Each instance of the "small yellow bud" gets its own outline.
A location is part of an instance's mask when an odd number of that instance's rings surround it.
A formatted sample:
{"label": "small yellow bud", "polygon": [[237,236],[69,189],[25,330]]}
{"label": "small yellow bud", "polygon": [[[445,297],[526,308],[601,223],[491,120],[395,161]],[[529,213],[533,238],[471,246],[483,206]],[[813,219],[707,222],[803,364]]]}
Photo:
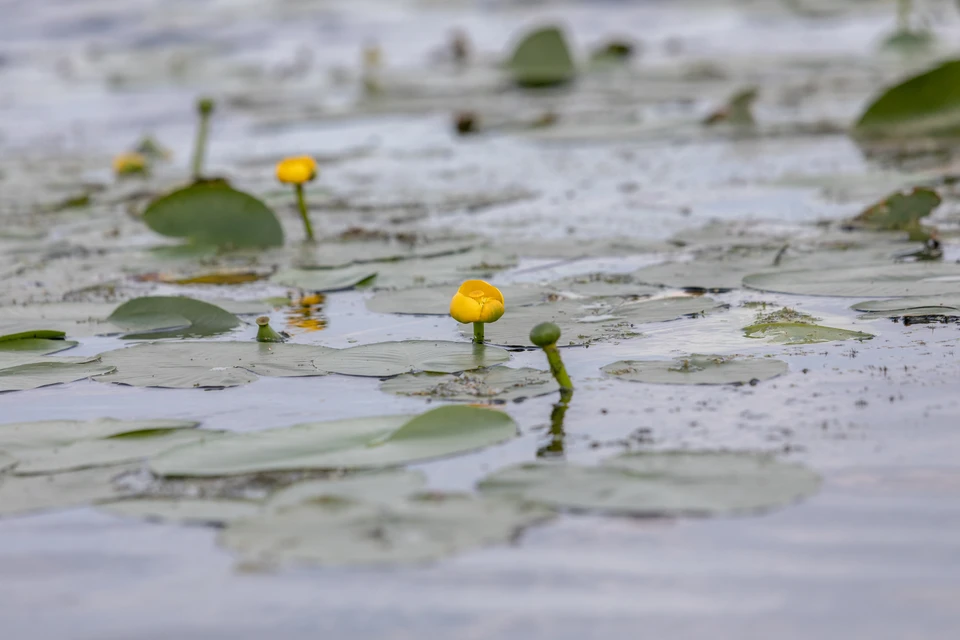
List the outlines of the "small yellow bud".
{"label": "small yellow bud", "polygon": [[292,184],[303,184],[312,180],[316,177],[317,171],[317,164],[315,160],[308,156],[295,157],[287,158],[278,163],[276,169],[276,174],[277,178],[281,183]]}
{"label": "small yellow bud", "polygon": [[119,177],[133,175],[143,175],[147,173],[147,160],[145,156],[139,153],[131,152],[120,154],[114,158],[112,164],[115,175]]}

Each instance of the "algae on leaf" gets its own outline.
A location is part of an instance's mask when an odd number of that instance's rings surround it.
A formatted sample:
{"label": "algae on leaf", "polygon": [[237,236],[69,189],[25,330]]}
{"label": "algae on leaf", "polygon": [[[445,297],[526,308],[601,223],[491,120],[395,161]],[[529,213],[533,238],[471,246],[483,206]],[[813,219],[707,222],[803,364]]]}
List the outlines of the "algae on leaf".
{"label": "algae on leaf", "polygon": [[854,127],[854,135],[870,138],[904,138],[912,136],[955,135],[960,134],[960,60],[950,60],[887,89],[869,105]]}
{"label": "algae on leaf", "polygon": [[260,200],[248,194],[234,189],[223,181],[207,181],[196,183],[163,196],[152,202],[143,214],[143,220],[154,231],[166,236],[187,239],[191,244],[226,248],[256,248],[282,246],[284,239],[282,227],[273,211]]}
{"label": "algae on leaf", "polygon": [[834,341],[851,340],[863,341],[871,339],[876,336],[868,333],[824,326],[803,322],[772,322],[749,325],[743,329],[747,338],[767,338],[772,342],[789,345],[812,344]]}

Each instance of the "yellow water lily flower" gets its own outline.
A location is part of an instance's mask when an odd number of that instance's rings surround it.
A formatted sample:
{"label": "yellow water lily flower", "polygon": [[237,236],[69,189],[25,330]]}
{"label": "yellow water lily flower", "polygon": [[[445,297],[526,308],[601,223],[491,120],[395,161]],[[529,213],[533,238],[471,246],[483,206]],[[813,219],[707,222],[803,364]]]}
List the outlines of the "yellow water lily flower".
{"label": "yellow water lily flower", "polygon": [[295,157],[287,158],[278,163],[276,169],[276,175],[278,180],[282,183],[300,185],[313,180],[316,176],[317,172],[317,163],[312,157],[306,156]]}
{"label": "yellow water lily flower", "polygon": [[147,173],[147,158],[142,154],[134,152],[128,152],[117,155],[113,160],[112,164],[114,172],[117,176],[140,175]]}
{"label": "yellow water lily flower", "polygon": [[503,295],[496,287],[482,280],[468,280],[462,284],[457,293],[453,296],[450,306],[450,315],[460,323],[492,323],[500,319],[504,313],[505,307]]}

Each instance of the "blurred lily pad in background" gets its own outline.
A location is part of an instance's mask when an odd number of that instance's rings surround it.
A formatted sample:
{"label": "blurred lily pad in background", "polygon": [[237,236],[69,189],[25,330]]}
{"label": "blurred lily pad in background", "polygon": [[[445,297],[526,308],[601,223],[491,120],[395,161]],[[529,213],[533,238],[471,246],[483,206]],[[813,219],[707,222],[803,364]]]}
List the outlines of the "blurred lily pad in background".
{"label": "blurred lily pad in background", "polygon": [[950,60],[887,89],[868,106],[854,127],[854,135],[867,138],[904,138],[912,136],[929,136],[936,135],[951,136],[960,135],[960,60]]}
{"label": "blurred lily pad in background", "polygon": [[768,358],[736,358],[729,356],[707,355],[695,354],[691,356],[670,361],[658,360],[634,360],[620,361],[601,367],[603,372],[622,379],[638,382],[661,384],[744,384],[771,379],[788,372],[789,367],[784,361]]}
{"label": "blurred lily pad in background", "polygon": [[528,34],[520,41],[506,66],[517,84],[524,87],[547,87],[565,84],[576,77],[576,69],[563,30],[554,26],[548,26],[536,30]]}

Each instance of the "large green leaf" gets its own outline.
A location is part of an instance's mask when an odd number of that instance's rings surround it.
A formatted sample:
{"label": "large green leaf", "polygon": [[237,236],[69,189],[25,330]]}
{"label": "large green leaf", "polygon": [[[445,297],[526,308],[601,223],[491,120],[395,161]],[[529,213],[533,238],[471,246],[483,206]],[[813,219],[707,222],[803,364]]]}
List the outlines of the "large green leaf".
{"label": "large green leaf", "polygon": [[508,64],[508,68],[517,84],[528,87],[544,87],[566,83],[573,79],[577,73],[563,32],[557,27],[550,26],[538,29],[526,35],[517,46]]}
{"label": "large green leaf", "polygon": [[554,514],[548,509],[505,500],[481,499],[459,494],[425,494],[386,506],[361,502],[328,500],[284,509],[270,515],[231,522],[219,537],[220,543],[249,561],[272,564],[369,565],[424,563],[478,547],[511,542],[526,527],[548,520]]}
{"label": "large green leaf", "polygon": [[759,290],[802,295],[852,297],[927,296],[945,294],[960,294],[960,264],[921,262],[917,263],[877,264],[857,267],[801,270],[754,274],[744,278],[743,283],[747,287]]}
{"label": "large green leaf", "polygon": [[788,372],[789,368],[786,362],[768,358],[743,359],[724,356],[695,354],[685,358],[679,358],[671,361],[655,360],[639,360],[619,361],[602,367],[603,372],[623,379],[637,382],[667,384],[744,384],[770,379]]}
{"label": "large green leaf", "polygon": [[185,297],[158,296],[137,298],[121,304],[106,320],[131,334],[123,336],[128,339],[178,337],[201,337],[226,332],[240,325],[240,321],[235,315],[207,302]]}
{"label": "large green leaf", "polygon": [[869,105],[855,125],[854,132],[859,136],[880,138],[960,134],[960,60],[950,60],[887,89]]}
{"label": "large green leaf", "polygon": [[53,448],[84,440],[108,438],[116,436],[156,431],[190,429],[196,427],[199,423],[191,421],[173,420],[116,420],[109,417],[91,421],[61,420],[0,424],[0,450],[14,451],[26,448]]}
{"label": "large green leaf", "polygon": [[775,322],[771,323],[761,323],[748,326],[743,329],[747,338],[765,338],[772,342],[791,345],[820,343],[833,341],[854,340],[862,341],[872,339],[874,335],[868,333],[836,328],[801,322]]}
{"label": "large green leaf", "polygon": [[506,362],[510,359],[510,354],[502,349],[485,345],[462,342],[407,340],[409,341],[376,343],[337,350],[328,350],[313,361],[314,366],[321,371],[348,375],[384,377],[413,372],[453,373],[487,367]]}
{"label": "large green leaf", "polygon": [[497,471],[480,482],[478,486],[483,495],[512,497],[556,508],[596,511],[615,514],[643,516],[702,515],[724,515],[765,510],[791,503],[814,494],[820,486],[820,477],[802,465],[778,461],[770,455],[741,452],[678,452],[627,453],[604,461],[599,466],[589,467],[560,463],[537,463],[520,465]]}
{"label": "large green leaf", "polygon": [[32,355],[20,358],[20,352],[0,353],[0,392],[28,390],[52,385],[72,382],[99,375],[112,372],[114,367],[101,361],[99,357],[55,358]]}
{"label": "large green leaf", "polygon": [[277,377],[325,376],[324,371],[313,366],[313,360],[332,350],[324,347],[292,344],[271,344],[255,342],[197,342],[182,342],[147,343],[103,353],[100,357],[104,364],[116,367],[116,372],[95,378],[99,382],[111,382],[135,386],[174,388],[222,388],[242,385],[255,381],[258,375]]}
{"label": "large green leaf", "polygon": [[166,476],[197,476],[228,475],[287,470],[318,469],[380,468],[400,465],[415,461],[447,456],[488,446],[515,437],[517,426],[507,414],[491,409],[466,406],[444,406],[414,417],[401,415],[360,418],[296,425],[292,427],[229,435],[207,443],[179,447],[153,459],[149,465],[155,473]]}
{"label": "large green leaf", "polygon": [[70,472],[39,476],[15,476],[5,475],[0,483],[0,516],[74,507],[105,501],[113,500],[137,493],[132,487],[112,482],[116,477],[138,468],[137,465],[87,469]]}
{"label": "large green leaf", "polygon": [[548,394],[558,391],[559,387],[549,372],[528,368],[517,369],[497,366],[489,369],[463,373],[458,375],[445,375],[429,373],[406,374],[384,381],[380,386],[381,391],[402,395],[454,401],[475,402],[503,402]]}
{"label": "large green leaf", "polygon": [[282,227],[274,213],[265,203],[250,195],[236,190],[222,182],[212,181],[197,183],[170,193],[152,202],[143,214],[144,222],[154,231],[165,236],[188,239],[192,244],[231,248],[282,246],[284,239]]}

